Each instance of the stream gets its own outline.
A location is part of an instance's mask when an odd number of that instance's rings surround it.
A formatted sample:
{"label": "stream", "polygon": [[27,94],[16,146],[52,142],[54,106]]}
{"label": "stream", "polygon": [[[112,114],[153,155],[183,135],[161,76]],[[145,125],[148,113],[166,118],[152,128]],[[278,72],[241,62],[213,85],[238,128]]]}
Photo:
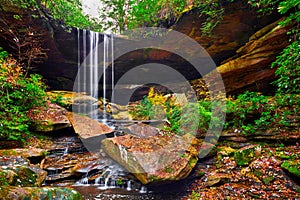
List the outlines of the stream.
{"label": "stream", "polygon": [[[189,179],[188,179],[170,184],[155,186],[143,186],[133,175],[129,173],[122,167],[106,155],[100,147],[99,152],[91,154],[85,147],[83,143],[74,132],[70,129],[69,133],[57,134],[62,136],[53,136],[54,148],[50,150],[49,154],[43,162],[42,166],[48,173],[44,186],[49,186],[70,187],[80,192],[85,200],[100,200],[122,199],[126,200],[153,199],[164,200],[179,199],[186,196]],[[71,172],[75,167],[75,171]]]}

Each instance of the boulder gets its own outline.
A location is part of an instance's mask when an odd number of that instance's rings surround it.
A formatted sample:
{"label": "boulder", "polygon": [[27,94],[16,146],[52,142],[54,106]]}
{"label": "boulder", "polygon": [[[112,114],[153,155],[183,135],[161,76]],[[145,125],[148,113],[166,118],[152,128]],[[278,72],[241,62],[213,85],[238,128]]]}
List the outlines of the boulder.
{"label": "boulder", "polygon": [[2,185],[19,186],[24,187],[41,186],[45,179],[46,179],[47,173],[47,172],[38,167],[33,165],[31,167],[29,160],[23,157],[14,155],[7,155],[5,156],[0,156],[0,186]]}
{"label": "boulder", "polygon": [[260,156],[261,152],[261,146],[257,145],[251,145],[242,148],[235,152],[234,157],[234,159],[237,165],[241,166],[248,165],[256,158]]}
{"label": "boulder", "polygon": [[34,131],[48,132],[65,128],[70,127],[71,125],[68,119],[65,114],[66,114],[67,110],[59,105],[48,102],[48,106],[46,107],[40,107],[32,109],[27,114],[30,119],[34,122],[33,127]]}
{"label": "boulder", "polygon": [[146,137],[144,138],[150,137],[156,135],[158,135],[159,131],[159,129],[152,126],[148,125],[144,123],[138,123],[136,124],[130,125],[130,126],[126,128],[129,130],[130,134],[136,135],[138,137]]}
{"label": "boulder", "polygon": [[87,95],[83,93],[79,93],[71,91],[61,91],[55,90],[57,91],[51,91],[47,92],[47,95],[54,99],[57,99],[61,105],[69,110],[71,110],[73,106],[80,106],[94,104],[101,103],[100,101],[98,102],[99,101],[95,98],[91,96]]}
{"label": "boulder", "polygon": [[27,199],[37,200],[41,199],[54,200],[60,199],[58,200],[81,200],[82,198],[80,194],[80,193],[75,190],[70,188],[44,187],[21,187],[5,186],[1,186],[0,189],[0,199],[6,200]]}
{"label": "boulder", "polygon": [[102,147],[106,153],[136,177],[141,183],[146,184],[163,183],[180,180],[186,178],[190,173],[198,161],[198,151],[201,143],[196,139],[192,141],[184,139],[190,137],[183,137],[170,133],[164,133],[160,132],[159,134],[153,135],[146,137],[139,137],[127,134],[127,135],[111,138],[102,139]]}
{"label": "boulder", "polygon": [[31,147],[33,148],[24,148],[10,149],[6,149],[0,150],[0,156],[20,156],[26,158],[40,157],[44,157],[48,153],[45,149],[35,148]]}
{"label": "boulder", "polygon": [[102,135],[108,134],[114,132],[114,129],[111,128],[102,123],[98,122],[98,121],[83,115],[77,114],[72,112],[68,112],[67,115],[67,116],[73,127],[76,133],[83,139],[87,139]]}
{"label": "boulder", "polygon": [[232,177],[232,175],[223,173],[213,173],[209,175],[208,176],[206,182],[206,186],[209,187],[215,186],[218,185],[230,182],[230,180]]}

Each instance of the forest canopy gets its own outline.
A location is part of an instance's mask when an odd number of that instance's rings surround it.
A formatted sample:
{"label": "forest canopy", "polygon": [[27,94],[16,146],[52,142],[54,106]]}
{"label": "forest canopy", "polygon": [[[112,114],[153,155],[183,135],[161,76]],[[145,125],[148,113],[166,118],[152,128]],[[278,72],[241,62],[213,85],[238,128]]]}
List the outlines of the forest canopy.
{"label": "forest canopy", "polygon": [[[5,5],[11,6],[13,5],[25,9],[44,11],[49,11],[56,20],[61,20],[66,24],[70,26],[102,32],[110,31],[116,33],[126,30],[146,26],[169,26],[175,23],[182,15],[182,14],[191,10],[196,10],[199,12],[199,16],[207,20],[202,25],[203,32],[210,32],[222,18],[224,10],[224,5],[231,3],[238,0],[167,0],[98,0],[100,5],[97,18],[88,15],[83,12],[83,8],[81,0],[2,0],[2,10]],[[277,0],[249,0],[251,1],[245,2],[254,7],[258,7],[260,13],[264,15],[279,11],[282,14],[290,13],[286,21],[295,20],[299,20],[299,2],[295,0],[289,0],[285,1]]]}

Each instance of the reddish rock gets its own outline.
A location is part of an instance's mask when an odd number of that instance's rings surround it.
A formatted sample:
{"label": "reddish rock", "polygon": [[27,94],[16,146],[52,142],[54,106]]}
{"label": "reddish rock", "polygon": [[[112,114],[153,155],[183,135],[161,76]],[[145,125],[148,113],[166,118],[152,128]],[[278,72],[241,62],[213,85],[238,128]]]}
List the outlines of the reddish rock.
{"label": "reddish rock", "polygon": [[115,160],[131,173],[144,184],[162,183],[174,181],[183,179],[187,177],[194,167],[198,159],[199,140],[197,144],[193,141],[188,141],[184,138],[170,133],[160,133],[159,135],[151,136],[146,138],[142,138],[130,135],[126,135],[113,138],[107,138],[102,141],[102,146],[109,156]]}
{"label": "reddish rock", "polygon": [[[270,84],[274,79],[276,69],[271,69],[270,65],[275,59],[279,52],[288,45],[288,42],[286,33],[290,27],[280,27],[278,24],[279,21],[277,21],[265,27],[251,36],[248,42],[237,51],[237,55],[233,58],[229,59],[217,68],[217,72],[221,74],[227,94],[235,94],[245,90],[266,91],[271,88]],[[205,76],[205,79],[211,84],[212,88],[218,88],[220,87],[215,80],[216,77],[214,72]]]}
{"label": "reddish rock", "polygon": [[86,139],[110,133],[112,133],[114,130],[106,125],[101,123],[96,120],[89,118],[89,117],[74,113],[70,112],[66,114],[71,123],[75,131],[82,139]]}
{"label": "reddish rock", "polygon": [[67,110],[66,109],[62,107],[52,103],[48,103],[48,107],[40,107],[33,109],[32,109],[28,112],[28,116],[34,123],[33,127],[35,131],[40,131],[45,132],[62,129],[65,128],[72,126],[71,125],[68,119],[65,114],[66,114]]}

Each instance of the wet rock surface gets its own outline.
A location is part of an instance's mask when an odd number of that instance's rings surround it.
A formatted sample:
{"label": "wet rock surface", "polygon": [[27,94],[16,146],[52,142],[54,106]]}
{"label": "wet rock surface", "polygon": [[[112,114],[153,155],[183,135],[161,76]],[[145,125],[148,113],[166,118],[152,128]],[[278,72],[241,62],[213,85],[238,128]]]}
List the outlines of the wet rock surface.
{"label": "wet rock surface", "polygon": [[114,132],[114,130],[106,125],[98,121],[87,116],[82,115],[71,112],[68,112],[67,115],[68,119],[69,119],[75,131],[79,136],[79,137],[83,139],[87,139],[102,135],[108,134]]}
{"label": "wet rock surface", "polygon": [[17,186],[22,187],[41,186],[45,179],[47,175],[47,172],[36,166],[32,165],[30,165],[30,161],[29,160],[25,158],[20,156],[15,155],[13,156],[0,156],[0,186],[3,185]]}
{"label": "wet rock surface", "polygon": [[65,114],[66,114],[67,110],[59,105],[55,104],[49,102],[47,107],[42,107],[30,110],[28,113],[28,116],[34,123],[33,127],[34,131],[49,132],[66,128],[70,127],[71,125],[68,119]]}
{"label": "wet rock surface", "polygon": [[82,199],[80,193],[75,190],[68,188],[63,188],[43,187],[23,187],[3,186],[5,187],[0,187],[0,198],[4,200],[26,199],[46,199],[53,200],[57,199],[62,200],[66,200],[73,199],[80,200]]}
{"label": "wet rock surface", "polygon": [[[190,199],[194,193],[196,199],[203,198],[222,198],[246,199],[259,198],[265,199],[284,198],[299,198],[299,185],[297,175],[293,174],[293,170],[298,170],[298,163],[300,149],[297,144],[287,144],[277,143],[278,139],[270,139],[269,143],[261,143],[257,145],[252,141],[253,137],[246,138],[247,142],[231,140],[226,140],[230,137],[240,137],[239,133],[223,133],[214,151],[206,158],[199,160],[195,166],[193,171],[184,179],[180,181],[173,181],[167,184],[155,186],[156,185],[147,185],[146,187],[130,173],[111,159],[102,151],[92,154],[87,151],[82,143],[74,133],[64,137],[55,134],[52,147],[47,156],[41,164],[43,169],[48,172],[43,185],[54,187],[51,194],[64,195],[70,195],[68,186],[81,193],[84,199],[98,200],[123,199],[128,200],[135,199],[139,200],[146,199],[170,200],[177,199],[185,200]],[[7,178],[5,182],[13,185],[13,182],[20,184],[14,177],[17,177],[17,172],[7,168],[20,168],[23,175],[29,172],[32,176],[33,170],[29,160],[14,154],[15,155],[1,155],[0,164],[8,166],[4,171],[1,167],[0,174]],[[10,195],[17,191],[21,191],[27,195],[46,193],[42,188],[30,187],[26,187],[16,188],[12,186],[6,187],[1,180],[0,195],[6,195],[6,199],[13,199]],[[238,165],[236,161],[236,155],[244,154],[252,158],[242,165]],[[22,182],[28,184],[33,185],[30,180]],[[141,150],[146,152],[151,149],[143,148]],[[293,139],[296,133],[288,135]],[[128,141],[122,140],[125,145]],[[148,137],[142,137],[138,139],[145,139]],[[57,187],[64,187],[58,190]],[[171,172],[167,170],[163,173]],[[139,148],[137,144],[135,148]],[[260,153],[256,153],[258,149]],[[289,142],[293,141],[286,139]]]}
{"label": "wet rock surface", "polygon": [[[281,164],[285,162],[286,159],[296,160],[300,149],[298,145],[288,145],[283,148],[280,144],[272,143],[265,143],[260,145],[261,153],[252,158],[248,163],[240,166],[235,162],[235,153],[243,151],[247,149],[255,149],[256,145],[255,146],[245,143],[248,146],[240,148],[233,147],[231,142],[225,142],[227,147],[224,149],[224,142],[219,142],[221,147],[217,147],[218,151],[217,155],[210,158],[199,161],[196,167],[195,173],[203,173],[203,176],[193,181],[189,187],[190,194],[188,197],[180,198],[186,200],[190,198],[201,199],[214,199],[218,198],[222,199],[226,198],[233,199],[251,199],[255,198],[264,199],[274,199],[279,198],[296,199],[300,197],[299,188],[299,183],[296,178],[283,170]],[[227,146],[231,146],[229,152]]]}
{"label": "wet rock surface", "polygon": [[164,133],[160,132],[158,134],[146,137],[139,137],[131,135],[126,135],[113,138],[109,138],[102,140],[102,147],[107,154],[123,166],[130,172],[134,174],[136,178],[144,184],[155,183],[169,182],[183,179],[187,177],[197,162],[198,158],[198,152],[199,146],[190,143],[182,137],[169,133]]}
{"label": "wet rock surface", "polygon": [[28,149],[23,148],[7,149],[0,150],[0,156],[20,156],[26,158],[28,158],[43,157],[47,154],[47,150],[39,148],[31,147],[33,148],[26,148]]}

